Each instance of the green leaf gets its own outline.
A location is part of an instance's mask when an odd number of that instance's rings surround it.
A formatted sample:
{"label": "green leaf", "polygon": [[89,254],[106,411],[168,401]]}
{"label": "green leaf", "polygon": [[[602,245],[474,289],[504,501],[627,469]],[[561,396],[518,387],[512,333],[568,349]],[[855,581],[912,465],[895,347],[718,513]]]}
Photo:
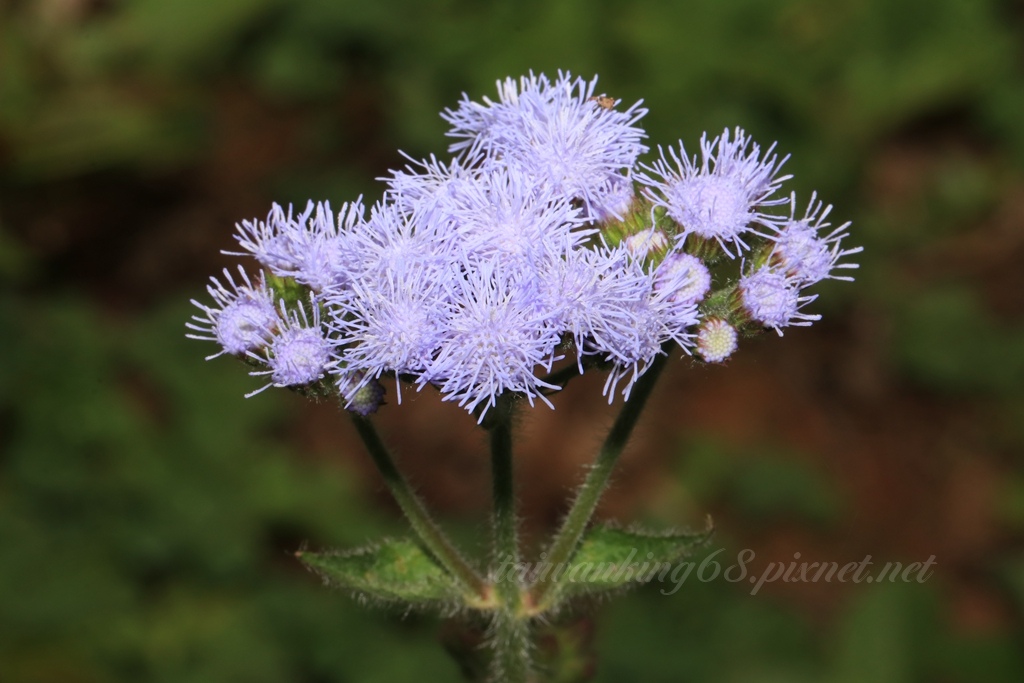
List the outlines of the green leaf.
{"label": "green leaf", "polygon": [[584,537],[578,550],[560,577],[560,597],[567,598],[616,590],[649,582],[666,572],[670,573],[674,564],[707,542],[713,532],[709,518],[707,529],[698,533],[686,532],[653,533],[635,530],[626,530],[603,526],[594,527]]}
{"label": "green leaf", "polygon": [[301,551],[296,555],[306,566],[321,576],[327,584],[352,591],[362,598],[419,607],[440,606],[444,603],[460,602],[461,592],[455,580],[418,545],[410,539],[387,539],[375,545],[349,551],[331,551],[319,553]]}

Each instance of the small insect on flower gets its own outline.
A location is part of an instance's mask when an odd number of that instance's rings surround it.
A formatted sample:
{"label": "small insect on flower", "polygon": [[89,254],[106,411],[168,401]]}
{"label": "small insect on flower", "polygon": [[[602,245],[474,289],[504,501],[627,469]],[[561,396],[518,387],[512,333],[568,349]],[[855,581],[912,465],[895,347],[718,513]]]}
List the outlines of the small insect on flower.
{"label": "small insect on flower", "polygon": [[604,95],[594,96],[588,98],[588,100],[596,103],[600,107],[607,110],[614,109],[617,101],[615,98]]}

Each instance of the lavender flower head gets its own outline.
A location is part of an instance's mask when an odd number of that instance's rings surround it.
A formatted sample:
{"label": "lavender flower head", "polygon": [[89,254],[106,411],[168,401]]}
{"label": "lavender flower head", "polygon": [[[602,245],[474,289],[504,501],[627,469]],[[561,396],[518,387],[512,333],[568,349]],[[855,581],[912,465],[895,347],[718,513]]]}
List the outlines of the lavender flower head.
{"label": "lavender flower head", "polygon": [[300,387],[312,384],[324,378],[331,360],[331,343],[325,338],[316,299],[311,296],[312,321],[307,315],[303,307],[290,311],[282,308],[283,323],[275,333],[265,351],[264,359],[250,351],[249,355],[256,360],[265,361],[269,369],[250,373],[255,376],[270,375],[271,383],[251,392],[249,396],[259,393],[271,386],[280,387]]}
{"label": "lavender flower head", "polygon": [[777,175],[786,158],[779,160],[771,146],[762,157],[760,149],[740,128],[736,128],[733,137],[727,129],[719,136],[709,141],[706,134],[701,138],[701,161],[689,157],[680,142],[678,154],[673,147],[651,166],[644,166],[647,173],[638,174],[637,178],[645,187],[645,196],[657,206],[665,207],[668,213],[682,228],[681,238],[691,233],[719,243],[728,255],[733,255],[730,249],[737,251],[749,249],[749,234],[760,234],[753,225],[772,227],[777,219],[762,210],[786,201],[771,198],[783,181],[790,177]]}
{"label": "lavender flower head", "polygon": [[193,304],[203,312],[204,316],[193,316],[192,321],[185,324],[189,329],[200,334],[188,333],[188,338],[215,341],[221,346],[222,351],[207,358],[211,359],[225,353],[238,356],[260,349],[268,343],[281,321],[274,304],[273,296],[262,277],[253,285],[245,271],[239,266],[240,283],[236,284],[231,274],[226,268],[223,272],[226,285],[212,277],[207,290],[216,303],[217,307],[210,307],[193,300]]}
{"label": "lavender flower head", "polygon": [[850,279],[835,273],[857,267],[846,259],[861,250],[844,246],[849,224],[833,229],[826,220],[831,210],[813,196],[801,217],[791,196],[788,216],[773,213],[784,177],[773,144],[764,151],[740,128],[700,141],[700,157],[689,157],[682,145],[663,151],[652,165],[639,165],[645,134],[637,123],[646,113],[639,102],[620,112],[616,99],[597,94],[596,83],[562,73],[552,81],[542,74],[498,82],[498,100],[463,101],[441,115],[451,124],[453,159],[413,160],[386,178],[384,196],[367,211],[360,198],[335,213],[327,202],[309,203],[301,214],[274,204],[264,221],[243,221],[236,232],[241,255],[253,257],[266,272],[253,280],[240,269],[240,281],[227,272],[207,288],[214,304],[196,304],[200,311],[188,324],[190,337],[218,342],[222,353],[246,358],[268,383],[253,394],[272,386],[337,395],[347,409],[366,416],[383,403],[383,381],[394,381],[399,404],[403,385],[434,389],[481,420],[505,393],[551,405],[548,395],[564,386],[567,369],[582,373],[597,366],[608,371],[604,392],[610,401],[629,392],[658,356],[674,350],[698,362],[719,363],[735,353],[738,335],[811,323],[819,317],[803,310],[816,297],[802,290],[825,278]]}
{"label": "lavender flower head", "polygon": [[454,400],[469,410],[492,407],[498,396],[507,391],[519,392],[532,404],[535,397],[547,402],[541,389],[557,389],[536,377],[535,370],[550,371],[560,339],[559,330],[550,325],[546,312],[535,307],[536,288],[525,270],[507,269],[496,259],[478,263],[466,262],[448,282],[448,312],[443,321],[442,341],[433,360],[421,377],[420,383],[436,383],[445,400]]}
{"label": "lavender flower head", "polygon": [[622,112],[615,109],[618,101],[596,93],[597,77],[588,82],[561,71],[553,83],[545,76],[531,74],[516,81],[510,78],[498,83],[499,100],[495,102],[485,97],[482,105],[465,96],[457,109],[445,111],[441,116],[452,125],[448,135],[457,139],[448,149],[469,159],[479,158],[534,174],[538,183],[570,199],[580,200],[590,217],[623,210],[630,198],[629,174],[640,154],[648,151],[642,140],[646,135],[637,123],[647,112],[638,101]]}
{"label": "lavender flower head", "polygon": [[801,296],[799,288],[799,281],[783,272],[767,267],[762,267],[740,278],[739,286],[744,306],[753,320],[776,330],[781,337],[781,328],[792,325],[806,326],[819,319],[818,315],[807,314],[800,311],[803,306],[815,299],[817,295]]}
{"label": "lavender flower head", "polygon": [[850,281],[852,277],[831,274],[837,269],[857,269],[858,263],[837,263],[841,258],[861,252],[863,248],[842,249],[841,242],[847,235],[848,222],[822,236],[821,231],[831,227],[826,219],[832,209],[832,205],[822,208],[822,202],[816,200],[816,193],[812,196],[803,218],[796,218],[796,199],[795,194],[791,196],[791,214],[789,219],[780,226],[774,239],[775,243],[773,254],[778,260],[781,267],[794,278],[805,285],[813,284],[827,278]]}
{"label": "lavender flower head", "polygon": [[677,251],[667,255],[655,271],[654,287],[658,291],[663,292],[668,297],[681,303],[696,303],[702,300],[710,289],[712,281],[711,273],[701,260],[693,255]]}
{"label": "lavender flower head", "polygon": [[340,233],[349,230],[361,220],[364,211],[361,198],[352,203],[345,203],[337,216],[337,223],[328,201],[314,205],[311,200],[301,215],[294,219],[291,206],[286,213],[280,205],[274,204],[265,221],[243,221],[238,227],[236,238],[244,252],[224,252],[230,255],[252,255],[273,274],[283,277],[290,277],[318,292],[336,285],[345,278],[344,257],[342,251]]}

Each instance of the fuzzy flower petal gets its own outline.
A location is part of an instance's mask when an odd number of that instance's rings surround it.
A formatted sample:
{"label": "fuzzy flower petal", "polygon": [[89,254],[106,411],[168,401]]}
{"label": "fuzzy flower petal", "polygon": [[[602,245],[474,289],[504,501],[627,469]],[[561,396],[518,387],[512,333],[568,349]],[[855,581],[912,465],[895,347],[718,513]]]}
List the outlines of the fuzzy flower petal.
{"label": "fuzzy flower petal", "polygon": [[520,273],[504,271],[494,260],[469,264],[459,270],[463,275],[449,280],[449,311],[443,323],[442,341],[438,353],[420,380],[437,384],[445,400],[454,400],[470,411],[481,408],[480,420],[501,394],[509,391],[523,393],[531,403],[536,398],[549,403],[540,390],[558,388],[541,381],[535,374],[536,370],[550,371],[560,337],[535,306],[536,289],[532,282],[522,280]]}
{"label": "fuzzy flower petal", "polygon": [[783,272],[765,266],[741,278],[739,282],[739,286],[744,306],[752,319],[766,326],[774,329],[781,335],[781,328],[789,325],[806,326],[819,319],[819,315],[802,313],[799,308],[815,299],[817,295],[801,296],[798,282]]}
{"label": "fuzzy flower petal", "polygon": [[860,266],[855,263],[838,263],[841,258],[863,251],[862,247],[843,249],[841,242],[847,235],[848,222],[828,232],[831,225],[826,220],[833,206],[824,206],[813,193],[803,218],[796,218],[796,201],[795,194],[791,196],[791,218],[781,225],[776,236],[773,256],[777,258],[781,268],[804,285],[810,285],[827,278],[851,281],[852,277],[832,274],[837,269],[855,269]]}
{"label": "fuzzy flower petal", "polygon": [[662,149],[660,159],[650,166],[643,166],[646,172],[636,175],[639,182],[646,186],[644,193],[655,205],[665,207],[669,216],[682,227],[680,239],[692,233],[704,238],[717,241],[728,255],[734,256],[731,250],[738,252],[749,248],[744,238],[749,233],[760,234],[754,224],[769,227],[775,225],[777,218],[762,211],[765,207],[777,205],[787,200],[771,198],[783,181],[791,177],[777,175],[786,158],[780,159],[773,153],[774,145],[762,155],[760,148],[739,128],[731,135],[727,129],[719,136],[709,141],[706,134],[701,138],[701,160],[689,157],[681,142],[678,151],[670,147],[667,155]]}
{"label": "fuzzy flower petal", "polygon": [[284,321],[265,350],[265,359],[249,352],[250,357],[266,362],[269,369],[250,373],[255,376],[270,375],[271,382],[246,396],[252,396],[271,386],[279,387],[302,386],[314,383],[325,377],[331,362],[333,343],[326,338],[319,314],[320,305],[315,296],[311,295],[310,307],[313,312],[311,321],[306,313],[306,309],[300,306],[297,310],[287,311],[282,302],[280,315]]}
{"label": "fuzzy flower petal", "polygon": [[268,290],[262,277],[254,285],[243,269],[239,267],[240,282],[236,283],[230,272],[226,268],[223,272],[226,285],[212,277],[207,289],[216,303],[213,307],[192,301],[205,315],[193,316],[187,327],[198,334],[190,333],[185,336],[194,339],[215,341],[221,345],[222,351],[209,357],[213,358],[222,354],[241,355],[262,348],[268,343],[281,321],[274,304],[273,294]]}
{"label": "fuzzy flower petal", "polygon": [[647,113],[639,101],[620,113],[611,98],[595,95],[596,78],[588,82],[561,72],[553,83],[545,75],[523,77],[518,82],[512,79],[498,83],[499,99],[496,103],[485,97],[482,105],[465,97],[456,110],[447,110],[441,115],[452,125],[448,135],[459,140],[451,145],[451,152],[461,152],[467,159],[484,158],[533,174],[541,184],[570,199],[581,200],[590,218],[617,211],[622,204],[623,182],[639,156],[648,149],[641,142],[646,135],[636,123]]}
{"label": "fuzzy flower petal", "polygon": [[[253,256],[275,275],[292,278],[318,292],[342,284],[346,281],[344,236],[363,220],[364,210],[361,199],[343,205],[336,218],[327,202],[315,204],[309,202],[304,212],[295,218],[290,206],[287,213],[276,203],[265,221],[244,221],[238,225],[237,239],[244,252]],[[224,252],[234,255],[238,252]]]}

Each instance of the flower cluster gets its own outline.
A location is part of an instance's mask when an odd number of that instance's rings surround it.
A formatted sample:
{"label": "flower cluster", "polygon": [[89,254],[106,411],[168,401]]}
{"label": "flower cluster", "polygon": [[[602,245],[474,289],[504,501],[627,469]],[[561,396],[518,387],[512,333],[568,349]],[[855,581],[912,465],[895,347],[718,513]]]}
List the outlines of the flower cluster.
{"label": "flower cluster", "polygon": [[[194,302],[200,311],[189,324],[191,337],[216,341],[225,353],[246,359],[270,386],[289,386],[318,395],[338,394],[349,409],[367,415],[382,402],[382,378],[392,378],[400,401],[403,381],[421,389],[428,385],[481,418],[503,392],[516,392],[532,404],[563,385],[552,372],[560,360],[582,372],[594,366],[609,370],[605,390],[610,401],[621,385],[624,395],[656,357],[674,346],[706,363],[722,362],[733,354],[742,333],[808,324],[817,317],[802,310],[815,297],[803,289],[854,265],[842,259],[860,250],[843,247],[847,224],[830,230],[829,211],[814,195],[801,217],[794,197],[779,196],[782,163],[771,147],[764,152],[740,129],[701,139],[699,156],[688,156],[681,143],[648,166],[637,161],[648,149],[638,122],[646,112],[638,102],[620,112],[618,101],[596,92],[596,83],[562,73],[553,81],[542,75],[498,82],[499,100],[464,101],[442,115],[451,126],[453,159],[414,161],[390,174],[382,200],[367,208],[359,198],[335,213],[328,203],[310,204],[299,214],[275,205],[265,219],[241,222],[237,235],[240,254],[253,257],[263,270],[257,278],[227,272],[208,287],[213,305]],[[789,203],[788,216],[773,210]]]}

